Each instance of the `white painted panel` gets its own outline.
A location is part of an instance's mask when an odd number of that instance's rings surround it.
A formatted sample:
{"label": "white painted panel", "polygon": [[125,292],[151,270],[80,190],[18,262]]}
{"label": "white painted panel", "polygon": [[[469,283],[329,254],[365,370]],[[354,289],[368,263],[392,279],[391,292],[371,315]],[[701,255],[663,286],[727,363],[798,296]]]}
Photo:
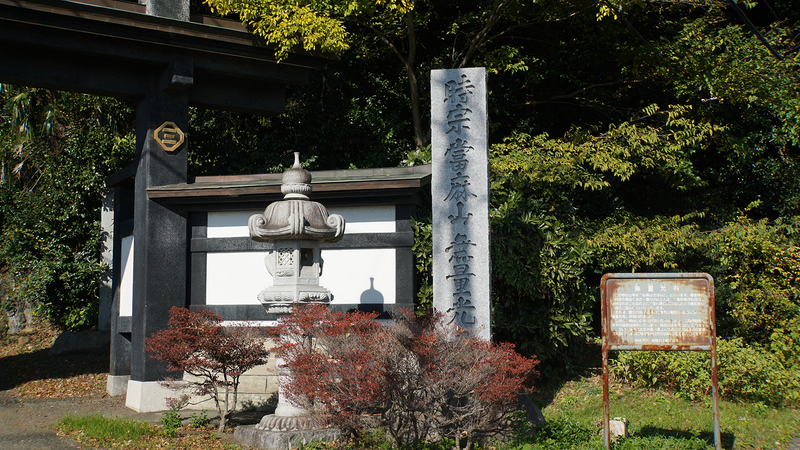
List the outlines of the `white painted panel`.
{"label": "white painted panel", "polygon": [[243,211],[215,212],[209,212],[207,222],[207,238],[249,237],[248,226],[248,221],[251,216],[255,214],[261,214],[265,210],[261,209],[262,210]]}
{"label": "white painted panel", "polygon": [[229,253],[207,253],[207,274],[206,305],[228,305],[251,304],[261,305],[256,296],[263,290],[272,284],[272,277],[267,270],[264,263],[265,252],[233,252]]}
{"label": "white painted panel", "polygon": [[333,295],[333,303],[343,304],[358,303],[362,302],[376,304],[394,304],[396,287],[396,262],[394,249],[325,249],[320,253],[324,263],[320,284],[330,290]]}
{"label": "white painted panel", "polygon": [[396,231],[395,220],[395,205],[382,205],[380,206],[356,207],[336,207],[326,208],[330,214],[339,214],[343,216],[346,223],[345,234],[358,233],[387,233]]}
{"label": "white painted panel", "polygon": [[133,302],[133,258],[133,246],[134,240],[133,236],[122,237],[121,261],[120,263],[122,268],[120,284],[119,288],[120,292],[120,303],[119,316],[132,316]]}
{"label": "white painted panel", "polygon": [[[326,208],[330,214],[341,214],[344,218],[346,223],[345,234],[364,233],[376,233],[395,232],[395,205],[382,205],[380,206],[354,207],[338,207]],[[208,212],[207,238],[249,237],[247,222],[252,215],[263,213],[263,210],[254,210],[250,211]]]}
{"label": "white painted panel", "polygon": [[[326,249],[321,252],[324,263],[320,284],[331,291],[334,297],[333,303],[356,303],[395,304],[396,278],[395,249]],[[230,253],[208,253],[207,258],[207,278],[206,305],[219,305],[259,304],[256,296],[265,288],[272,285],[272,277],[267,271],[263,263],[266,252],[232,252]]]}

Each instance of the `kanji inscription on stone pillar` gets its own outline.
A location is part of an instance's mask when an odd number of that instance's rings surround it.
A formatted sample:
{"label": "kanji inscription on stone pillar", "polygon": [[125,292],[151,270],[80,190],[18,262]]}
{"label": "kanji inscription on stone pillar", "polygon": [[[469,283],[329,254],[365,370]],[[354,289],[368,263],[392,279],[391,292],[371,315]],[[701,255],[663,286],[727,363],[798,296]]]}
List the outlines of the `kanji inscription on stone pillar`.
{"label": "kanji inscription on stone pillar", "polygon": [[448,322],[457,324],[475,335],[487,340],[491,339],[491,283],[489,219],[488,207],[489,197],[487,104],[486,72],[484,68],[436,70],[431,72],[431,103],[433,252],[434,308],[445,315]]}

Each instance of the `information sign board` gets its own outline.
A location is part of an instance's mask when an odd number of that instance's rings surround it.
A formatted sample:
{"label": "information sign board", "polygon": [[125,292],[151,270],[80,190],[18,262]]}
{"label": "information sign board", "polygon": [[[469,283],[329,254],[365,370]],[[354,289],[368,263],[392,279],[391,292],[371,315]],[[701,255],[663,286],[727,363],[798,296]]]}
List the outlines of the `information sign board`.
{"label": "information sign board", "polygon": [[623,277],[614,274],[604,279],[603,285],[606,302],[607,331],[606,336],[610,350],[710,350],[714,320],[713,301],[713,281],[708,274],[684,274],[680,277],[644,277],[638,274],[636,278]]}
{"label": "information sign board", "polygon": [[653,350],[660,351],[679,350],[710,351],[711,357],[714,433],[716,448],[721,450],[719,423],[717,366],[715,327],[714,292],[713,277],[704,273],[612,273],[603,276],[601,282],[602,340],[604,415],[604,440],[606,448],[610,448],[609,429],[609,385],[608,354],[610,350]]}

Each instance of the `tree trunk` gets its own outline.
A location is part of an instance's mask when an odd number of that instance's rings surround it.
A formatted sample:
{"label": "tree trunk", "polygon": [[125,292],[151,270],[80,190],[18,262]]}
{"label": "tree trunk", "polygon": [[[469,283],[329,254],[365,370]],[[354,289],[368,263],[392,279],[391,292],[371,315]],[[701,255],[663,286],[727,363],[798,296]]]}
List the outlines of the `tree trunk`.
{"label": "tree trunk", "polygon": [[430,138],[430,133],[423,129],[422,123],[421,104],[419,93],[419,86],[415,71],[416,45],[416,39],[414,19],[414,8],[406,13],[406,21],[408,32],[408,40],[409,50],[408,55],[403,61],[408,76],[412,113],[412,122],[414,133],[416,150],[420,150],[429,144]]}

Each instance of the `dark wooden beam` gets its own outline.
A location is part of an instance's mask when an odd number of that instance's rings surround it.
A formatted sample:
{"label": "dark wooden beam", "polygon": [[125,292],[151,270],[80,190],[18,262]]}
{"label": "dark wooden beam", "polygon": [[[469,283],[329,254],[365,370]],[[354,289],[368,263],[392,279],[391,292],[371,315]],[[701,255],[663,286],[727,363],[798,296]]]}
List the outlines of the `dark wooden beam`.
{"label": "dark wooden beam", "polygon": [[177,60],[185,61],[191,67],[192,83],[185,85],[190,105],[208,108],[268,115],[283,112],[283,86],[306,83],[309,70],[320,68],[330,57],[299,51],[278,64],[272,51],[261,39],[246,31],[240,23],[220,18],[199,18],[200,22],[182,21],[146,15],[141,5],[107,0],[87,0],[99,5],[57,0],[0,0],[0,82],[130,99],[142,99]]}

